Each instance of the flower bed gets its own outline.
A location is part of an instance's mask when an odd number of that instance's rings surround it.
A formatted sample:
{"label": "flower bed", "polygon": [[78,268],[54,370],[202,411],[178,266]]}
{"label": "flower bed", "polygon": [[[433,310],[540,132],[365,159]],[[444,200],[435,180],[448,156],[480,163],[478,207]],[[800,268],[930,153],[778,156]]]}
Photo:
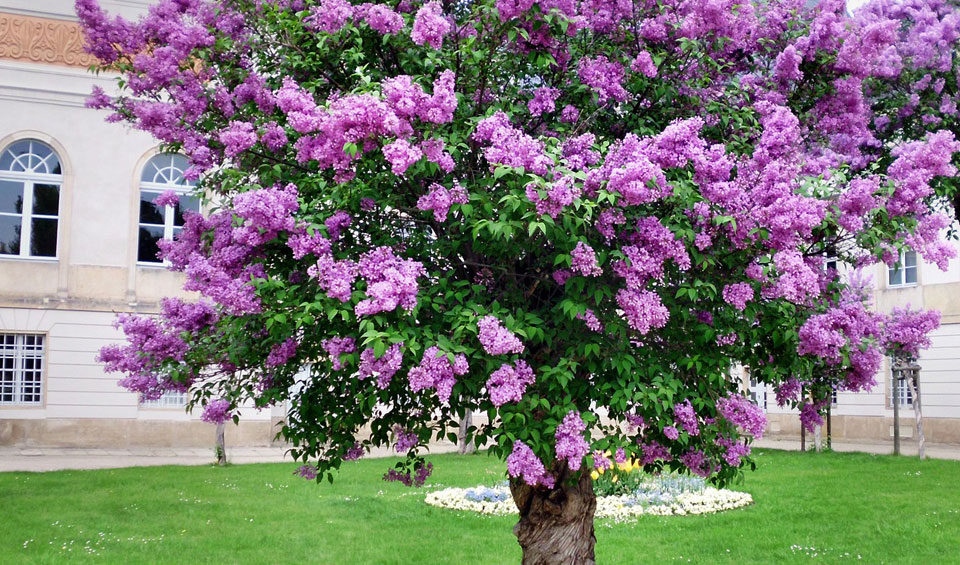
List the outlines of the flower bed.
{"label": "flower bed", "polygon": [[[648,477],[628,494],[598,495],[596,518],[610,518],[616,521],[627,521],[642,515],[655,515],[660,516],[714,513],[742,507],[752,503],[752,497],[746,493],[707,486],[702,480],[671,476],[663,477]],[[472,488],[448,488],[428,493],[425,500],[430,505],[445,508],[470,511],[488,515],[515,515],[517,511],[506,482],[496,486],[480,486]]]}

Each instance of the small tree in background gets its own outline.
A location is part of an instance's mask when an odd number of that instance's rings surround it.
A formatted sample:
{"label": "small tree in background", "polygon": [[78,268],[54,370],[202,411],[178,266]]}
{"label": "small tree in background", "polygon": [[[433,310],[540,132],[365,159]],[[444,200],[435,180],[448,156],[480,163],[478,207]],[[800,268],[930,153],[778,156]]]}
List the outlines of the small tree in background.
{"label": "small tree in background", "polygon": [[[169,390],[191,390],[193,404],[291,403],[283,431],[306,476],[322,478],[373,446],[394,444],[408,459],[384,478],[421,485],[432,469],[417,449],[454,431],[468,410],[486,414],[488,423],[466,433],[506,462],[521,520],[515,529],[527,563],[590,563],[594,556],[592,468],[635,456],[649,472],[688,471],[725,483],[751,465],[749,440],[762,434],[766,420],[728,377],[732,362],[748,365],[760,381],[775,385],[783,402],[800,406],[806,424],[817,420],[824,403],[803,401],[799,390],[870,389],[881,363],[884,317],[868,310],[863,293],[823,267],[826,253],[857,266],[896,260],[898,249],[914,249],[943,268],[954,250],[940,239],[953,195],[957,78],[954,61],[957,15],[953,4],[931,0],[903,5],[881,0],[849,19],[839,1],[806,8],[802,0],[755,3],[575,1],[348,2],[163,0],[136,24],[105,15],[93,0],[77,0],[77,10],[100,69],[121,72],[119,96],[96,91],[89,104],[146,131],[191,160],[190,175],[215,209],[207,216],[191,215],[176,241],[162,245],[162,255],[204,299],[197,303],[168,300],[157,318],[126,318],[127,345],[102,350],[108,369],[127,373],[121,384],[150,398]],[[294,374],[309,361],[311,377],[295,388]]]}
{"label": "small tree in background", "polygon": [[930,346],[929,333],[939,327],[940,313],[935,311],[915,311],[908,308],[895,308],[892,314],[893,319],[884,332],[884,346],[891,358],[893,381],[893,402],[899,404],[900,398],[898,378],[905,375],[908,381],[904,384],[913,388],[913,407],[915,412],[918,444],[918,455],[921,460],[925,459],[925,439],[923,427],[919,378],[920,368],[918,364],[920,350]]}

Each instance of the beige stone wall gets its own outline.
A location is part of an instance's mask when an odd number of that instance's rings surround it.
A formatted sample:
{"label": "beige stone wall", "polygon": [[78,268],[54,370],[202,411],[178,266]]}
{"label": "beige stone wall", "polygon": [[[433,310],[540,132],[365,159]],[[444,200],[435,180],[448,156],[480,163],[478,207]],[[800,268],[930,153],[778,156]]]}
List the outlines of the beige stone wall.
{"label": "beige stone wall", "polygon": [[[893,417],[875,417],[832,415],[831,419],[832,439],[845,441],[888,442],[893,442]],[[925,418],[923,422],[925,438],[928,443],[960,445],[960,417],[955,418]],[[768,414],[768,423],[765,437],[798,439],[800,435],[800,418],[794,414]],[[908,407],[903,409],[900,415],[900,426],[901,438],[908,440],[915,438],[916,429],[913,409]],[[812,441],[812,434],[807,434],[808,441]],[[824,425],[823,432],[825,438],[826,429]]]}
{"label": "beige stone wall", "polygon": [[[0,445],[7,446],[32,447],[116,448],[171,447],[214,447],[216,426],[195,420],[187,421],[95,419],[0,419]],[[276,445],[274,438],[279,429],[277,420],[264,421],[241,421],[239,425],[228,423],[225,430],[226,447],[262,447]]]}

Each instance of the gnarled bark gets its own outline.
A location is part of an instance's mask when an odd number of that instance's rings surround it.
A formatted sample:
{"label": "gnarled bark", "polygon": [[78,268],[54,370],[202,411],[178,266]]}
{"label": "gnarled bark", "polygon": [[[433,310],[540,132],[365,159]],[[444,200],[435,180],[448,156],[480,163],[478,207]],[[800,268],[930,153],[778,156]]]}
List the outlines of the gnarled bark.
{"label": "gnarled bark", "polygon": [[511,492],[520,512],[520,519],[514,528],[514,532],[523,551],[522,565],[595,565],[594,549],[596,541],[594,530],[594,516],[596,508],[596,497],[589,473],[583,471],[572,481],[564,463],[553,489],[532,487],[518,480],[511,480]]}

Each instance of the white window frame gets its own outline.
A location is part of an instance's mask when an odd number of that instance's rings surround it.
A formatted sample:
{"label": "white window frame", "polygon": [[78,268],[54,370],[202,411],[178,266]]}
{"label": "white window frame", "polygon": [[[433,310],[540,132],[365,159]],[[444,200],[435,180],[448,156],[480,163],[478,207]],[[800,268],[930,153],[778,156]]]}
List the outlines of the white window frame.
{"label": "white window frame", "polygon": [[[1,332],[0,337],[0,407],[42,407],[45,401],[46,363],[47,338],[46,334],[7,332]],[[29,359],[35,361],[33,369],[27,369],[24,362]],[[29,371],[36,380],[26,382],[25,377]],[[7,341],[12,336],[12,347],[8,350]],[[6,379],[8,371],[12,372],[12,378],[9,382]],[[29,346],[26,342],[30,338],[34,338],[34,344]],[[8,394],[13,395],[12,401],[3,399]],[[23,400],[28,395],[33,398],[29,400]],[[7,368],[8,363],[11,367]]]}
{"label": "white window frame", "polygon": [[162,396],[157,399],[151,400],[141,400],[140,405],[141,408],[157,409],[182,409],[186,406],[188,398],[188,393],[184,391],[166,391]]}
{"label": "white window frame", "polygon": [[900,379],[895,378],[892,369],[890,381],[891,383],[890,395],[891,409],[894,401],[895,403],[899,398],[901,407],[913,407],[913,388],[910,382],[910,379],[905,377]]}
{"label": "white window frame", "polygon": [[[186,160],[182,155],[161,153],[156,155],[149,160],[142,171],[138,194],[138,199],[142,199],[144,193],[153,195],[151,201],[165,192],[173,190],[178,196],[186,196],[193,195],[195,183],[184,179],[183,175],[186,170],[177,166],[177,159]],[[144,227],[160,227],[159,224],[143,223],[140,218],[140,200],[138,200],[137,213],[137,262],[138,266],[157,267],[169,265],[167,260],[146,261],[139,258],[140,229]],[[175,226],[175,211],[174,206],[164,206],[163,240],[170,240],[174,239],[175,231],[181,226]],[[152,180],[148,181],[142,179],[146,176],[150,176]]]}
{"label": "white window frame", "polygon": [[[58,154],[50,145],[36,139],[20,139],[9,144],[0,151],[0,156],[4,155],[16,146],[25,143],[29,144],[28,153],[15,158],[11,166],[18,164],[25,170],[19,171],[7,169],[0,169],[0,181],[23,183],[23,208],[21,213],[0,211],[0,217],[18,217],[21,221],[20,248],[18,254],[0,254],[0,258],[10,258],[54,261],[58,259],[61,239],[60,235],[62,222],[60,211],[63,195],[63,173],[38,172],[39,168],[45,171],[55,170],[58,166],[62,169],[62,162]],[[57,221],[57,230],[54,255],[31,255],[32,239],[32,224],[34,219],[51,219]],[[58,209],[56,215],[33,213],[34,188],[36,184],[58,186]],[[34,151],[34,143],[50,151],[46,157],[42,157]],[[34,164],[34,159],[40,160]]]}
{"label": "white window frame", "polygon": [[[888,266],[887,273],[887,288],[900,288],[917,286],[919,279],[919,261],[916,251],[906,251],[899,254],[897,262],[894,266]],[[913,282],[906,282],[908,277],[908,272],[913,272]],[[912,262],[907,260],[912,258]],[[895,276],[898,278],[895,282]]]}

